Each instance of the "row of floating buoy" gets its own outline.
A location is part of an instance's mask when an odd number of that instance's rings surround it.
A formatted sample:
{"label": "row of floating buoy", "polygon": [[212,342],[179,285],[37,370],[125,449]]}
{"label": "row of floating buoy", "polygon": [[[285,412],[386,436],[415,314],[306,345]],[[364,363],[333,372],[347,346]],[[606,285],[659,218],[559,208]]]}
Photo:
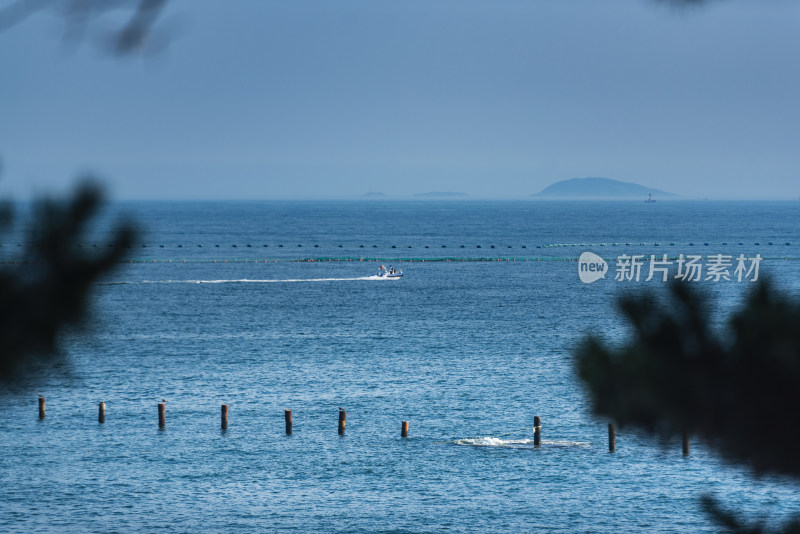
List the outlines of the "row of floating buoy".
{"label": "row of floating buoy", "polygon": [[[576,243],[554,244],[539,245],[535,248],[548,248],[571,247],[594,247],[617,246],[630,246],[635,245],[638,243],[627,242],[623,243]],[[696,242],[682,243],[669,242],[669,244],[658,242],[651,243],[641,242],[637,245],[644,246],[695,246]],[[771,241],[764,244],[772,246],[777,244]],[[709,242],[703,242],[702,245],[707,246],[714,244]],[[753,246],[761,246],[762,242],[754,242]],[[729,242],[721,242],[721,246],[728,246]],[[790,246],[792,242],[786,242],[782,244],[785,246]],[[735,243],[740,246],[744,246],[745,242],[741,242]]]}
{"label": "row of floating buoy", "polygon": [[[633,246],[633,245],[646,246],[695,246],[696,242],[682,243],[671,242],[667,243],[655,242],[651,243],[643,242],[636,243],[630,242],[620,242],[606,243],[576,243],[554,244],[537,245],[536,248],[578,247]],[[230,248],[257,248],[257,245],[249,244],[232,244]],[[500,245],[490,245],[486,248],[494,249],[499,248],[505,248],[512,249],[515,245],[498,246]],[[406,248],[411,249],[416,248],[412,245],[402,246],[394,245],[390,245],[391,249]],[[361,244],[357,248],[381,248],[380,245],[374,244],[370,246]],[[781,244],[770,241],[763,244],[770,246]],[[425,245],[419,248],[429,249],[438,247],[435,246]],[[702,246],[708,246],[715,244],[710,242],[703,242]],[[463,244],[453,248],[459,248],[464,249],[469,246]],[[721,242],[721,246],[727,246],[735,243]],[[167,245],[161,244],[157,248],[172,248]],[[279,248],[285,248],[284,244],[272,245]],[[747,245],[741,241],[734,244],[741,246]],[[751,244],[757,246],[761,246],[762,242],[755,242]],[[196,248],[204,248],[205,244],[197,244]],[[262,244],[261,248],[269,248],[270,244]],[[175,248],[184,248],[184,245],[178,243]],[[783,242],[783,246],[790,246],[791,242]],[[480,245],[475,245],[476,250],[485,247]],[[142,244],[141,248],[149,248],[148,244]],[[518,245],[519,248],[526,249],[527,245]],[[303,248],[304,244],[298,244],[296,248]],[[312,248],[319,248],[320,244],[314,244]],[[219,248],[222,246],[216,243],[213,248]],[[440,248],[448,248],[448,245],[440,245]],[[345,248],[344,245],[340,244],[336,248]],[[93,243],[92,247],[98,247],[99,245]],[[79,247],[85,246],[80,243]]]}
{"label": "row of floating buoy", "polygon": [[358,262],[397,263],[426,263],[449,262],[496,262],[561,261],[572,261],[572,258],[547,257],[543,258],[511,257],[422,257],[408,258],[396,257],[392,258],[384,257],[307,257],[305,258],[241,258],[181,259],[160,259],[154,258],[125,260],[129,263],[185,263],[193,263],[198,264],[217,263],[294,263],[329,262]]}
{"label": "row of floating buoy", "polygon": [[[179,244],[172,246],[163,244],[155,245],[142,244],[140,248],[184,248],[184,244]],[[230,248],[259,248],[258,245],[248,244],[231,244]],[[404,247],[396,245],[392,245],[389,247],[393,249],[402,248],[414,249],[414,245],[408,245]],[[357,248],[380,248],[380,245],[375,244],[370,246],[361,244]],[[424,245],[422,248],[428,249],[433,248],[437,248],[436,246]],[[501,246],[491,245],[487,247],[492,249],[505,247]],[[285,248],[284,244],[272,245],[278,248]],[[204,248],[205,244],[197,244],[196,248]],[[269,248],[270,244],[263,244],[260,248]],[[90,246],[88,245],[81,244],[76,245],[81,248]],[[467,248],[467,245],[461,245],[453,248]],[[215,244],[212,248],[220,248],[221,244]],[[320,248],[320,244],[314,244],[312,248]],[[514,245],[507,245],[506,248],[510,249],[514,248]],[[304,244],[298,244],[296,248],[303,248]],[[475,249],[481,249],[483,245],[476,245]],[[336,248],[346,248],[341,243]],[[526,249],[527,245],[518,246],[519,248]],[[448,248],[448,245],[441,245],[440,248]],[[98,244],[92,244],[91,247],[98,247]],[[0,243],[0,247],[4,246]]]}
{"label": "row of floating buoy", "polygon": [[[137,258],[125,260],[123,263],[140,264],[227,264],[250,263],[254,264],[265,263],[302,263],[325,262],[367,262],[390,263],[439,263],[443,262],[464,263],[505,262],[576,262],[579,258],[571,257],[550,257],[546,256],[536,257],[466,257],[417,257],[413,258],[393,257],[346,257],[282,258],[183,258],[179,259],[169,258]],[[35,262],[0,259],[0,265],[26,265],[35,264]],[[771,260],[800,261],[800,257],[777,256],[779,257],[764,257],[763,260]],[[604,258],[610,262],[614,258]],[[676,261],[678,258],[669,258]]]}
{"label": "row of floating buoy", "polygon": [[[635,243],[629,242],[604,243],[564,243],[537,245],[536,249],[551,248],[585,247],[628,246],[636,245],[643,246],[695,246],[696,242],[682,243],[671,242],[667,243],[655,242],[651,243],[643,242]],[[157,246],[142,244],[140,248],[185,248],[183,244],[171,246],[163,244]],[[230,248],[257,248],[257,245],[249,244],[231,244]],[[504,248],[513,249],[513,245],[502,246],[488,245],[489,249]],[[102,246],[96,243],[90,245],[78,244],[79,248],[89,247],[96,248]],[[357,248],[380,248],[380,245],[374,244],[370,246],[361,244]],[[390,249],[404,248],[413,249],[413,244],[405,247],[391,244]],[[770,246],[781,244],[770,241],[764,244]],[[15,246],[11,244],[0,244],[0,248]],[[423,249],[437,248],[436,246],[424,245]],[[464,249],[468,246],[463,244],[453,248]],[[197,244],[195,248],[205,248],[205,244]],[[715,243],[703,242],[702,246],[709,246]],[[762,242],[753,242],[753,246],[761,246]],[[284,244],[272,245],[279,248],[285,248]],[[721,246],[728,246],[729,242],[720,242]],[[269,248],[270,244],[263,244],[260,248]],[[783,242],[783,246],[790,246],[791,242]],[[475,245],[475,249],[482,249],[483,245]],[[743,246],[746,243],[739,241],[736,245]],[[220,248],[221,244],[215,244],[212,248]],[[312,248],[320,248],[320,244],[314,244]],[[526,249],[527,245],[517,245],[522,249]],[[304,244],[298,244],[296,248],[303,248]],[[346,248],[341,243],[336,248]],[[440,248],[448,248],[448,245],[441,245]],[[24,245],[18,242],[17,247],[21,247]],[[114,246],[109,243],[108,247]],[[133,247],[129,244],[128,248]]]}

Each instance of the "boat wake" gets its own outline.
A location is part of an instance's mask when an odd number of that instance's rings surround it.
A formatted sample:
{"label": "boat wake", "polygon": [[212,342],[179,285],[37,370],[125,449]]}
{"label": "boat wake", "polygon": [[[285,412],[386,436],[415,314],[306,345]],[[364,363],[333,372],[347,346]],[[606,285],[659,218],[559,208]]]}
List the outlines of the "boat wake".
{"label": "boat wake", "polygon": [[[463,446],[484,447],[513,448],[523,449],[534,448],[534,443],[533,439],[508,439],[508,440],[492,437],[479,437],[477,438],[469,438],[459,439],[452,442],[457,445]],[[550,448],[555,447],[588,447],[590,443],[584,442],[561,440],[541,440],[541,446]]]}
{"label": "boat wake", "polygon": [[238,283],[249,284],[284,283],[309,282],[359,281],[376,281],[395,280],[392,278],[380,277],[376,275],[371,276],[342,278],[318,278],[296,279],[229,279],[207,280],[153,280],[131,281],[123,281],[107,282],[101,285],[119,285],[142,284],[234,284]]}

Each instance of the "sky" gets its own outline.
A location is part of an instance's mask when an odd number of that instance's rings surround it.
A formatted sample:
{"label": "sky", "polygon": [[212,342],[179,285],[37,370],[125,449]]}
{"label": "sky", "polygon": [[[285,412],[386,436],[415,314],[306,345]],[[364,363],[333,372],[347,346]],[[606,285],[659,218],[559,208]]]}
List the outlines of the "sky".
{"label": "sky", "polygon": [[93,22],[81,44],[64,42],[64,17],[44,11],[0,32],[0,196],[22,197],[66,190],[83,173],[101,176],[115,199],[231,199],[348,198],[378,191],[396,199],[431,191],[464,192],[471,198],[526,198],[556,181],[577,177],[604,177],[637,183],[693,198],[800,199],[800,3],[788,0],[720,0],[681,10],[659,0],[403,0],[279,0],[171,0],[154,27],[171,40],[162,52],[118,58],[95,44],[101,36],[124,20],[125,12]]}

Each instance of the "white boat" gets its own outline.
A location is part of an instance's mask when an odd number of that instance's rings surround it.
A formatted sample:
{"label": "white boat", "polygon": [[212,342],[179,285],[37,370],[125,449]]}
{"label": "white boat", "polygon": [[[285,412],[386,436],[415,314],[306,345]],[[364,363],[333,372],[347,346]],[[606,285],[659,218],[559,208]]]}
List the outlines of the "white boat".
{"label": "white boat", "polygon": [[389,269],[382,265],[380,266],[377,276],[383,278],[387,278],[398,279],[403,277],[403,272],[395,269],[390,265]]}

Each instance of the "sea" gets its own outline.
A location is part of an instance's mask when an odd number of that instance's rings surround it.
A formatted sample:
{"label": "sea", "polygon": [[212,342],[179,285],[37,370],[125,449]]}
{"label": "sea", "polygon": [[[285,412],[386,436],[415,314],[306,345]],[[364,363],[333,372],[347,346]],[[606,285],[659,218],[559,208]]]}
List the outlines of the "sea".
{"label": "sea", "polygon": [[[800,486],[789,478],[754,476],[747,468],[726,463],[704,442],[692,438],[690,456],[682,456],[680,438],[662,443],[631,428],[617,428],[617,451],[609,453],[606,419],[593,414],[589,398],[575,371],[574,348],[590,333],[612,344],[624,343],[631,331],[616,309],[620,296],[648,292],[665,299],[666,278],[689,275],[708,296],[718,328],[760,279],[767,277],[785,294],[800,299],[800,202],[620,201],[341,200],[337,201],[129,202],[111,205],[79,245],[89,254],[102,250],[118,217],[135,219],[142,235],[123,263],[93,288],[89,323],[62,335],[63,366],[49,367],[0,391],[0,532],[715,532],[719,529],[700,507],[700,497],[707,493],[744,517],[777,525],[800,509]],[[26,237],[17,229],[0,237],[3,268],[12,269]],[[581,255],[590,251],[601,276],[587,283],[581,279]],[[399,281],[376,276],[381,265],[404,271]],[[533,417],[542,417],[542,446],[533,445]],[[37,394],[46,397],[46,419],[38,419]],[[221,429],[221,405],[229,406],[228,429]],[[159,428],[157,404],[165,402],[165,428]],[[285,433],[285,410],[292,410],[293,434]],[[346,412],[346,432],[338,434],[339,408]],[[106,421],[98,424],[98,402],[106,403]],[[401,437],[401,422],[409,422],[409,436]]]}

